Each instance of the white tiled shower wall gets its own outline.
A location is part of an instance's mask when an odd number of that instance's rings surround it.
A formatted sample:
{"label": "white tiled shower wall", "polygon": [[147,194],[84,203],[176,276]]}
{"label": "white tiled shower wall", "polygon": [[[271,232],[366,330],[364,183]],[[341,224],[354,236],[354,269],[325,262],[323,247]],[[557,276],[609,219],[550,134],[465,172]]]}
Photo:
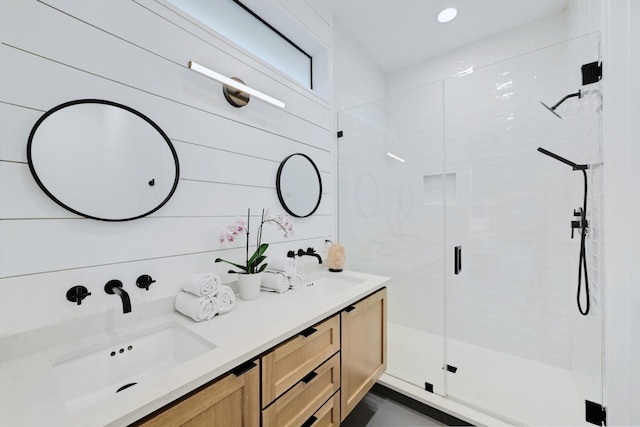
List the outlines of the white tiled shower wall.
{"label": "white tiled shower wall", "polygon": [[[184,279],[197,271],[215,271],[227,282],[234,279],[223,265],[212,263],[217,256],[241,260],[243,241],[229,247],[218,242],[219,230],[250,208],[255,216],[263,207],[281,211],[275,191],[275,177],[279,163],[289,154],[301,152],[316,160],[324,182],[322,203],[316,215],[306,219],[294,219],[295,236],[287,242],[273,229],[265,229],[264,241],[272,243],[271,254],[284,255],[287,250],[311,246],[324,249],[324,239],[332,236],[331,107],[329,96],[319,97],[222,39],[175,14],[160,1],[9,0],[0,4],[0,116],[0,293],[0,337],[106,310],[120,316],[120,299],[104,293],[103,286],[109,279],[121,279],[130,295],[134,313],[140,304],[176,295]],[[174,197],[152,216],[128,222],[112,223],[79,218],[50,201],[32,180],[26,160],[26,141],[33,124],[47,110],[68,100],[97,97],[125,104],[147,115],[167,133],[178,153],[182,174]],[[223,74],[233,75],[287,103],[286,111],[255,100],[240,110],[229,105],[222,96],[221,85],[186,69],[188,60],[195,60]],[[284,9],[330,51],[331,45],[331,16],[321,9],[319,13],[305,3],[280,1],[272,5]],[[67,288],[83,283],[92,294],[78,307],[64,299]],[[148,273],[157,281],[148,292],[134,287],[137,276]]]}
{"label": "white tiled shower wall", "polygon": [[[371,266],[377,273],[391,276],[395,279],[389,288],[390,298],[389,321],[438,334],[443,334],[443,292],[442,259],[444,214],[442,203],[424,204],[423,176],[441,173],[443,152],[442,105],[442,84],[436,83],[386,97],[382,100],[346,110],[339,116],[340,128],[345,132],[344,141],[338,143],[341,160],[339,178],[340,238],[351,247],[357,256],[350,259],[357,267]],[[387,157],[387,152],[400,157],[406,163]],[[432,196],[442,201],[442,193]]]}
{"label": "white tiled shower wall", "polygon": [[[574,309],[578,248],[575,241],[568,241],[568,223],[574,206],[565,205],[567,200],[580,205],[581,177],[554,164],[534,150],[537,143],[571,157],[573,146],[583,161],[599,159],[599,122],[591,123],[584,133],[596,139],[590,142],[580,141],[584,123],[559,121],[539,104],[540,99],[551,104],[580,87],[580,59],[597,60],[597,36],[519,58],[521,54],[564,41],[576,35],[575,26],[585,18],[574,16],[579,8],[575,4],[568,11],[479,42],[388,76],[389,96],[381,101],[346,110],[341,116],[340,129],[346,131],[345,140],[359,147],[340,147],[351,160],[350,166],[340,170],[340,211],[355,215],[350,223],[347,215],[341,216],[341,240],[350,235],[349,246],[359,257],[352,260],[358,269],[367,266],[395,278],[390,290],[389,317],[393,322],[435,333],[443,333],[444,305],[443,272],[448,272],[449,260],[444,264],[442,246],[444,235],[442,206],[422,207],[421,188],[408,188],[413,197],[409,204],[401,190],[404,181],[421,183],[424,175],[440,173],[443,166],[442,108],[447,111],[445,133],[458,130],[459,136],[445,135],[446,142],[457,140],[464,145],[459,154],[475,152],[465,117],[478,117],[476,127],[486,121],[481,112],[475,116],[460,111],[460,120],[455,118],[456,106],[464,107],[469,99],[485,99],[474,105],[503,115],[505,120],[516,118],[521,130],[505,136],[504,147],[515,164],[505,180],[516,178],[528,187],[520,197],[539,197],[559,182],[567,182],[566,193],[554,202],[562,204],[565,210],[547,207],[540,212],[526,212],[531,200],[501,200],[512,204],[511,217],[502,216],[496,206],[486,205],[487,211],[481,213],[482,201],[474,201],[474,211],[460,212],[475,234],[494,233],[502,229],[508,239],[517,235],[528,241],[539,232],[562,234],[550,252],[545,245],[530,245],[529,250],[514,244],[500,249],[478,247],[474,257],[470,245],[465,252],[467,270],[484,271],[488,276],[460,291],[455,299],[456,280],[448,291],[448,333],[451,337],[566,368],[585,363],[576,350],[593,344],[596,357],[588,359],[586,371],[593,372],[593,364],[600,362],[599,340],[571,344],[571,335],[581,336],[579,323],[574,330],[571,313]],[[426,84],[469,69],[477,70],[468,77],[489,90],[502,81],[506,90],[471,95],[467,89],[456,94],[456,80]],[[455,151],[447,151],[448,172],[457,172],[459,201],[469,197],[464,188],[485,186],[491,181],[482,178],[482,167],[473,169],[473,180],[455,168]],[[358,173],[376,177],[379,186],[372,185],[368,196],[357,188]],[[527,85],[522,80],[537,78],[534,73],[555,68],[559,78]],[[405,165],[383,157],[376,163],[366,153],[392,151],[408,160]],[[525,100],[518,107],[507,99],[499,105],[493,105],[493,96],[512,91]],[[590,204],[591,214],[601,213],[601,194],[591,193]],[[547,265],[528,270],[522,259],[538,259],[548,257]],[[510,58],[516,58],[492,73],[481,67]],[[533,220],[541,217],[558,227],[537,229]],[[592,268],[590,274],[596,293],[602,272]],[[591,266],[596,260],[600,242],[591,240]],[[595,95],[581,104],[588,108],[598,108],[599,97]],[[491,283],[513,282],[513,286],[492,291]],[[361,205],[368,204],[384,211],[373,214],[364,212]],[[593,214],[591,238],[598,235],[598,216]],[[499,160],[502,156],[496,145],[486,159]],[[447,209],[447,219],[454,218],[457,210],[455,204]],[[526,147],[506,140],[525,137]],[[403,207],[423,212],[417,215],[396,210]],[[495,173],[495,165],[485,164],[487,174]],[[447,230],[448,240],[457,234],[453,227]],[[484,255],[492,252],[501,254],[502,260]],[[597,175],[591,178],[591,189],[599,179]],[[506,277],[494,277],[497,271],[503,271]],[[572,140],[571,148],[562,141]],[[494,202],[500,202],[499,189]],[[430,104],[419,101],[426,96]],[[502,270],[494,268],[503,261]],[[590,147],[586,154],[581,147]]]}
{"label": "white tiled shower wall", "polygon": [[[535,150],[542,147],[578,163],[600,163],[600,92],[567,102],[558,111],[565,118],[561,121],[539,104],[541,100],[552,105],[566,94],[576,92],[581,86],[580,65],[598,59],[597,36],[586,36],[587,40],[579,39],[530,53],[478,70],[471,75],[445,81],[445,123],[446,171],[459,171],[458,203],[447,208],[447,242],[463,245],[467,269],[461,276],[447,281],[447,336],[555,366],[599,376],[601,359],[601,310],[599,293],[598,242],[593,240],[594,233],[589,233],[590,278],[592,307],[590,317],[585,319],[578,313],[575,298],[578,276],[579,237],[570,240],[572,212],[582,205],[583,175]],[[594,183],[590,173],[589,219],[596,230],[599,223],[601,190],[594,194]],[[599,88],[598,84],[589,86],[591,91]],[[575,55],[575,51],[585,48],[581,55]]]}
{"label": "white tiled shower wall", "polygon": [[[604,174],[608,214],[605,221],[607,240],[606,340],[607,346],[606,383],[606,399],[609,425],[640,425],[640,407],[634,403],[640,398],[640,380],[637,374],[640,349],[637,338],[637,326],[640,322],[640,289],[637,285],[640,270],[634,267],[640,254],[637,243],[636,212],[640,211],[638,199],[629,193],[640,179],[635,164],[638,158],[638,144],[633,143],[638,139],[637,121],[633,119],[640,108],[640,103],[634,95],[637,84],[634,71],[638,69],[637,22],[640,17],[640,5],[633,0],[569,0],[566,15],[568,19],[569,38],[604,28],[605,89],[607,94],[604,100],[605,132],[604,152],[607,168]],[[452,51],[452,56],[443,66],[437,58],[415,69],[402,70],[389,76],[388,84],[389,94],[444,78],[468,67],[468,63],[458,64],[469,56]],[[491,53],[500,59],[509,58],[521,50],[516,38],[507,38],[476,59],[481,66],[492,62]],[[364,55],[353,46],[353,56],[343,56],[341,62],[334,59],[335,81],[348,74],[359,84],[358,74],[350,71],[361,65],[358,60]],[[536,46],[545,46],[562,40],[566,30],[556,26],[552,31],[546,24],[542,24],[543,31],[532,30],[527,39]],[[358,98],[365,102],[383,97],[369,95],[380,91],[380,86],[361,87]],[[351,99],[352,95],[337,90],[333,95],[335,103],[339,99]],[[360,67],[363,73],[371,72],[370,67]],[[511,41],[516,42],[515,50],[508,48]],[[559,25],[564,25],[565,19],[559,15]],[[355,105],[344,102],[344,109]],[[334,39],[336,46],[342,40]],[[377,79],[381,73],[374,71]]]}
{"label": "white tiled shower wall", "polygon": [[[338,20],[334,19],[332,25],[333,40],[332,61],[332,67],[335,71],[332,75],[332,109],[333,162],[334,170],[338,170],[338,145],[341,141],[336,137],[338,129],[338,113],[353,106],[367,103],[373,100],[383,98],[385,91],[385,75],[377,65],[357,44]],[[334,235],[338,238],[338,203],[334,205]],[[334,202],[338,196],[338,174],[333,174]],[[357,252],[357,248],[347,248],[347,259]]]}

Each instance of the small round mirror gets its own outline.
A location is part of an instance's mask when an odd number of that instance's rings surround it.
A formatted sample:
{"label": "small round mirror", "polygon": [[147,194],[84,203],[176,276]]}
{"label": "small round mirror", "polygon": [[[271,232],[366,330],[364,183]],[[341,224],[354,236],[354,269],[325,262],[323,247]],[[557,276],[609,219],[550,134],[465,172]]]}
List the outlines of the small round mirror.
{"label": "small round mirror", "polygon": [[322,185],[320,173],[317,167],[311,158],[304,154],[300,153],[296,153],[289,156],[282,161],[277,173],[276,183],[276,187],[279,200],[286,212],[295,217],[307,217],[313,214],[317,209],[320,203],[322,194]]}
{"label": "small round mirror", "polygon": [[105,100],[85,99],[68,102],[55,107],[44,114],[35,124],[29,136],[27,151],[28,164],[32,174],[38,185],[51,199],[64,208],[76,214],[89,218],[107,221],[126,221],[146,216],[157,210],[167,202],[177,187],[179,176],[179,165],[176,151],[166,134],[153,122],[141,113],[126,106]]}

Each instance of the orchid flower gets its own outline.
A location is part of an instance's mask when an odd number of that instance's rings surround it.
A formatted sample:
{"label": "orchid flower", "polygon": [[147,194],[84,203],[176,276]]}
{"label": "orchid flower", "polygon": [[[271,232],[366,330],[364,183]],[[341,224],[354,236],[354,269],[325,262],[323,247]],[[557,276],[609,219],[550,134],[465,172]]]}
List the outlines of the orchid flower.
{"label": "orchid flower", "polygon": [[241,271],[229,270],[229,273],[235,273],[252,274],[261,272],[265,270],[268,264],[262,264],[266,259],[265,253],[269,245],[261,242],[262,238],[262,230],[265,223],[272,223],[277,225],[283,233],[283,237],[287,238],[293,234],[293,227],[288,217],[280,214],[275,215],[271,215],[268,209],[262,211],[261,221],[257,234],[257,244],[255,252],[249,257],[250,214],[250,208],[247,214],[246,224],[243,219],[238,218],[235,223],[225,226],[220,234],[219,241],[222,243],[227,242],[232,243],[242,233],[246,234],[246,261],[244,265],[238,264],[220,258],[216,258],[215,262],[224,262],[234,266]]}

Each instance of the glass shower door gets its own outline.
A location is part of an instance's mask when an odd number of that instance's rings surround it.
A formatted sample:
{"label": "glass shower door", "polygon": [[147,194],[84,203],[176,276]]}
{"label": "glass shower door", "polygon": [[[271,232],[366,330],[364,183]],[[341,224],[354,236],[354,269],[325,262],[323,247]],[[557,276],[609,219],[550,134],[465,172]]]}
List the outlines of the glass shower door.
{"label": "glass shower door", "polygon": [[[585,404],[602,404],[602,267],[600,230],[602,206],[602,180],[599,83],[582,85],[581,66],[599,59],[597,33],[475,70],[470,74],[444,81],[445,163],[444,174],[451,183],[445,191],[446,204],[446,388],[448,397],[516,424],[537,425],[590,425],[585,419]],[[588,316],[581,315],[576,304],[580,247],[580,230],[570,228],[583,203],[583,174],[537,150],[538,146],[580,164],[589,164],[588,226],[586,254],[591,306]],[[565,96],[581,90],[580,94],[569,98],[552,112],[541,103],[552,107]],[[581,286],[582,306],[586,302],[584,277]]]}
{"label": "glass shower door", "polygon": [[442,249],[444,244],[443,149],[442,83],[438,82],[343,111],[338,114],[338,129],[343,135],[338,141],[338,178],[339,240],[348,250],[347,268],[389,276],[393,279],[388,287],[388,366],[387,373],[421,389],[444,395],[444,255]]}

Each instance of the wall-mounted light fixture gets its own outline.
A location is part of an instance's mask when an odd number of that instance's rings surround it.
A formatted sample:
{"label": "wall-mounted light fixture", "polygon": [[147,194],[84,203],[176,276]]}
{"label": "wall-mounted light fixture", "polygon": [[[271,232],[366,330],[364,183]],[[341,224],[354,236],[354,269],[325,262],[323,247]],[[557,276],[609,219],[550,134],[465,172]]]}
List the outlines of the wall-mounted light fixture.
{"label": "wall-mounted light fixture", "polygon": [[243,83],[240,79],[233,77],[227,77],[190,60],[188,66],[190,69],[219,82],[223,84],[223,93],[228,102],[235,107],[241,107],[246,105],[249,101],[251,95],[263,101],[280,108],[285,108],[285,103],[248,86]]}

